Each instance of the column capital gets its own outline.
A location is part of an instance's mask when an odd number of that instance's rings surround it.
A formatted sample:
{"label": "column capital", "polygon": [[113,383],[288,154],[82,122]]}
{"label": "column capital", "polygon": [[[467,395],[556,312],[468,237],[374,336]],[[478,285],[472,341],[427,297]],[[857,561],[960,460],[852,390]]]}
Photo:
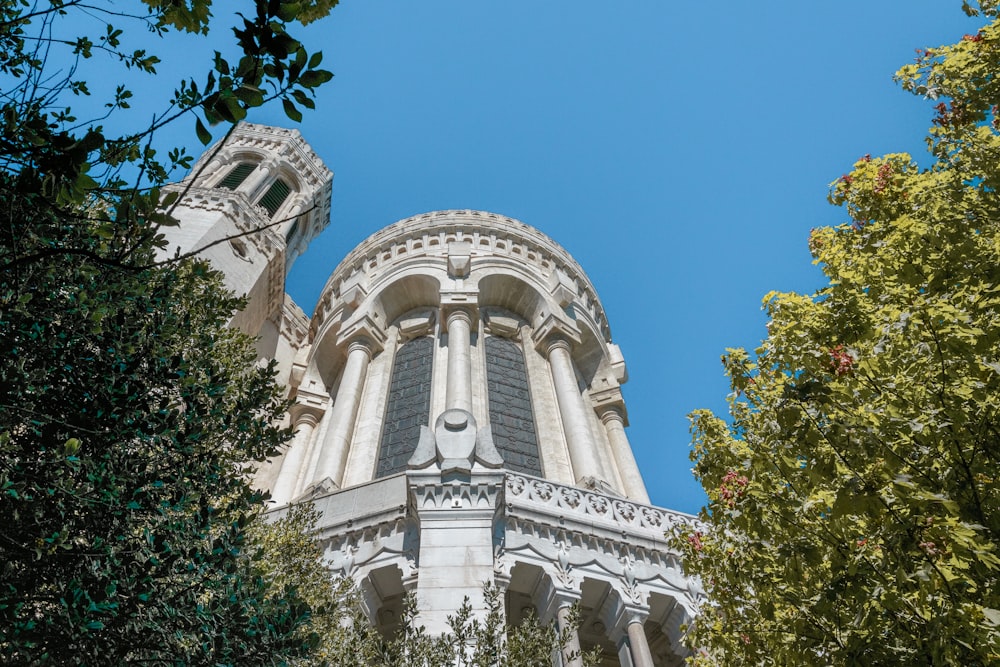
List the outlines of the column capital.
{"label": "column capital", "polygon": [[467,325],[471,327],[473,320],[472,314],[466,307],[456,307],[447,312],[446,317],[446,328],[450,328],[454,322],[460,321],[464,321]]}
{"label": "column capital", "polygon": [[649,615],[649,609],[633,604],[627,603],[620,592],[612,588],[612,592],[606,599],[599,612],[599,616],[607,629],[608,637],[614,641],[618,641],[626,632],[629,625],[636,623],[644,624]]}
{"label": "column capital", "polygon": [[613,387],[609,388],[590,392],[591,401],[595,411],[604,424],[607,425],[609,421],[617,421],[621,422],[623,426],[628,426],[628,419],[623,396],[620,387]]}
{"label": "column capital", "polygon": [[459,318],[467,323],[471,332],[477,329],[479,317],[478,303],[475,294],[458,294],[454,293],[448,294],[442,293],[442,302],[440,306],[441,323],[443,331],[447,332],[450,328],[452,322]]}
{"label": "column capital", "polygon": [[374,354],[374,346],[372,342],[368,337],[359,335],[351,339],[347,343],[347,352],[350,354],[356,351],[363,351],[367,356],[370,361]]}
{"label": "column capital", "polygon": [[543,320],[533,331],[532,338],[537,350],[547,357],[551,350],[561,347],[571,351],[572,347],[581,343],[581,337],[579,332],[573,324],[554,314],[550,313]]}
{"label": "column capital", "polygon": [[307,426],[314,427],[318,424],[321,417],[321,413],[317,413],[307,409],[300,412],[292,418],[293,427],[297,428],[301,426]]}
{"label": "column capital", "polygon": [[365,346],[371,358],[382,350],[387,339],[387,335],[381,326],[371,317],[366,313],[353,319],[342,327],[337,338],[337,347],[343,347],[349,350],[357,344]]}
{"label": "column capital", "polygon": [[581,598],[581,593],[559,585],[554,579],[552,574],[547,572],[536,587],[533,596],[533,600],[538,609],[539,620],[546,623],[551,622],[560,609],[570,607],[579,602]]}

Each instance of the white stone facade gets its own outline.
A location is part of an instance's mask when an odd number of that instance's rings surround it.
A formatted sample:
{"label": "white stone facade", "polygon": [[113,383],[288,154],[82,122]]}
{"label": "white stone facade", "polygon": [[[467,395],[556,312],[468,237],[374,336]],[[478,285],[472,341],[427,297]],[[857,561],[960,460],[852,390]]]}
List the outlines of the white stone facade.
{"label": "white stone facade", "polygon": [[[442,211],[416,216],[390,225],[362,242],[333,272],[310,319],[283,294],[284,271],[328,220],[330,173],[295,132],[242,124],[214,156],[210,150],[179,189],[188,188],[176,215],[182,222],[170,240],[183,252],[278,219],[266,232],[211,246],[208,255],[234,289],[250,294],[250,306],[233,323],[261,336],[262,356],[278,359],[284,381],[296,403],[288,417],[298,433],[285,453],[258,472],[257,485],[271,490],[278,516],[289,503],[311,499],[322,516],[318,532],[330,569],[358,581],[372,622],[387,632],[393,629],[404,593],[415,592],[421,621],[432,632],[446,630],[446,619],[467,597],[481,610],[483,583],[493,582],[504,588],[509,622],[516,623],[529,610],[560,624],[573,603],[581,606],[584,621],[575,640],[584,648],[601,647],[608,663],[645,667],[682,664],[682,628],[691,621],[700,588],[684,574],[664,535],[673,524],[694,518],[652,506],[626,437],[627,415],[621,389],[628,375],[592,283],[564,249],[536,229],[501,215],[475,211]],[[275,208],[274,199],[277,178],[291,190]]]}

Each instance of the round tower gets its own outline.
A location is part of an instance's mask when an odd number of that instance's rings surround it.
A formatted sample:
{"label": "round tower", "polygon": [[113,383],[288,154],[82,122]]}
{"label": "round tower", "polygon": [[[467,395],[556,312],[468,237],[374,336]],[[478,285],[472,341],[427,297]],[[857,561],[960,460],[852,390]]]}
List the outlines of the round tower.
{"label": "round tower", "polygon": [[483,583],[492,582],[503,588],[509,620],[516,623],[528,609],[561,625],[574,602],[583,609],[583,624],[574,640],[585,648],[600,648],[611,663],[648,666],[682,664],[681,627],[690,621],[700,588],[681,573],[678,557],[664,537],[673,525],[694,518],[651,506],[625,433],[627,415],[621,389],[628,376],[596,291],[582,269],[562,247],[530,225],[492,213],[463,210],[428,213],[397,222],[368,237],[341,262],[327,282],[287,376],[295,404],[289,416],[297,435],[282,457],[260,472],[257,484],[271,490],[279,516],[288,503],[310,500],[321,514],[318,535],[332,570],[359,582],[368,614],[379,628],[391,633],[405,592],[415,592],[421,623],[431,632],[445,631],[447,620],[467,596],[481,610]]}

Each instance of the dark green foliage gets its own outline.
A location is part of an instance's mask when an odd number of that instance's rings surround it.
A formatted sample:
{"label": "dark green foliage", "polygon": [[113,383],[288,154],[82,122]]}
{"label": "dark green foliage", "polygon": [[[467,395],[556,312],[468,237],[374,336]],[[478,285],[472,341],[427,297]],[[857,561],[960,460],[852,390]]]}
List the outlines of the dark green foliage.
{"label": "dark green foliage", "polygon": [[[225,324],[239,302],[224,293],[217,276],[201,263],[190,261],[163,268],[135,268],[152,261],[152,235],[138,245],[131,240],[144,226],[124,221],[105,235],[106,221],[86,215],[68,221],[31,191],[38,185],[4,176],[0,184],[0,231],[5,257],[35,257],[28,262],[7,261],[0,273],[0,514],[4,522],[0,543],[0,648],[9,663],[110,664],[142,660],[160,664],[267,664],[287,650],[304,648],[292,631],[307,618],[307,608],[296,597],[278,598],[254,572],[244,530],[263,499],[245,483],[246,464],[273,454],[289,435],[271,425],[284,408],[268,368],[254,367],[251,341]],[[58,243],[70,243],[79,252],[44,254]]]}
{"label": "dark green foliage", "polygon": [[[211,7],[209,0],[150,0],[34,3],[0,0],[0,518],[0,654],[6,664],[122,664],[231,665],[278,664],[309,652],[317,637],[301,631],[310,608],[294,593],[259,575],[258,550],[247,542],[247,530],[265,500],[247,484],[253,463],[275,454],[290,434],[273,426],[285,408],[269,368],[256,367],[252,341],[225,325],[242,304],[224,291],[219,277],[202,262],[159,257],[158,225],[175,223],[168,213],[178,194],[163,195],[158,187],[192,162],[182,148],[159,154],[152,144],[156,131],[177,119],[192,123],[203,142],[211,138],[204,122],[230,127],[254,107],[274,98],[312,108],[312,90],[333,76],[286,31],[290,24],[324,16],[337,0],[296,3],[257,1],[235,29],[234,65],[217,53],[203,81],[163,82],[174,94],[169,106],[150,121],[131,118],[126,83],[95,105],[106,115],[81,121],[68,104],[91,93],[77,66],[93,58],[103,77],[154,76],[160,59],[149,51],[175,31],[207,34]],[[126,41],[141,42],[147,49],[126,49]]]}

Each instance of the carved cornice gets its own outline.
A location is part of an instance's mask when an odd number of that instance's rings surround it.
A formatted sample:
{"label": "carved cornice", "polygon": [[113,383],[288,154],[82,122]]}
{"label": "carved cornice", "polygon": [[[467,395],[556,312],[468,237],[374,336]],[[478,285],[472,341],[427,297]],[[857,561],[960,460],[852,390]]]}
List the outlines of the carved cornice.
{"label": "carved cornice", "polygon": [[428,473],[412,472],[407,475],[409,481],[410,499],[415,512],[422,518],[429,518],[432,512],[437,519],[454,517],[467,516],[470,510],[477,510],[494,513],[498,507],[504,486],[504,473],[482,473],[474,472],[465,480],[445,481],[440,473],[432,471]]}
{"label": "carved cornice", "polygon": [[284,299],[280,331],[281,336],[290,342],[293,347],[299,348],[307,336],[309,328],[309,319],[293,300],[286,294]]}
{"label": "carved cornice", "polygon": [[[288,165],[309,187],[316,189],[328,184],[333,179],[333,174],[303,138],[298,130],[276,127],[244,122],[239,124],[230,136],[223,150],[232,153],[247,149],[263,155],[280,155]],[[215,151],[209,150],[205,155],[210,155]],[[192,173],[198,172],[196,166]]]}
{"label": "carved cornice", "polygon": [[285,245],[283,238],[275,231],[275,227],[264,227],[270,223],[270,216],[263,207],[251,204],[244,193],[218,188],[187,187],[184,183],[164,186],[162,191],[183,193],[188,190],[178,206],[193,210],[198,210],[220,214],[230,220],[240,232],[254,232],[239,238],[247,241],[270,257],[277,251],[283,250]]}
{"label": "carved cornice", "polygon": [[556,275],[555,282],[563,287],[560,293],[565,299],[572,295],[576,307],[585,309],[605,340],[612,339],[606,317],[594,287],[580,266],[564,248],[537,229],[511,218],[492,213],[472,210],[452,210],[432,212],[409,218],[385,227],[361,243],[338,265],[325,287],[313,317],[316,321],[325,319],[333,305],[333,293],[348,276],[359,273],[381,272],[386,266],[408,261],[415,257],[439,256],[446,264],[451,255],[455,260],[452,271],[464,276],[466,267],[458,258],[466,256],[458,252],[449,254],[450,243],[471,243],[469,258],[484,255],[509,258],[524,266],[532,267],[541,276]]}

